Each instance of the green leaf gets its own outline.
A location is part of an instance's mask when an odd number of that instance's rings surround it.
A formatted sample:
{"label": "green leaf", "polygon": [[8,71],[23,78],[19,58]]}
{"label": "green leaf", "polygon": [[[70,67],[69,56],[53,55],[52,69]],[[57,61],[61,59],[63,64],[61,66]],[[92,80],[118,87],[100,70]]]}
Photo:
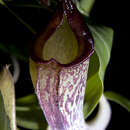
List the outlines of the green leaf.
{"label": "green leaf", "polygon": [[40,107],[40,106],[35,107],[31,105],[29,107],[29,105],[27,106],[17,106],[16,109],[16,115],[17,115],[16,117],[17,121],[17,125],[23,127],[23,128],[34,129],[36,130],[37,128],[37,130],[45,128],[44,129],[47,127],[47,123],[45,119],[42,111]]}
{"label": "green leaf", "polygon": [[95,0],[79,0],[81,1],[76,0],[77,7],[78,9],[83,15],[88,16],[90,13],[93,6],[95,2]]}
{"label": "green leaf", "polygon": [[110,58],[111,48],[112,48],[113,34],[113,30],[107,27],[94,25],[93,26],[89,25],[89,27],[91,31],[94,38],[95,44],[95,54],[92,55],[90,59],[90,63],[88,75],[88,78],[86,91],[84,105],[84,117],[87,118],[91,113],[94,109],[98,103],[101,96],[103,92],[103,84],[105,71]]}
{"label": "green leaf", "polygon": [[30,129],[34,130],[32,129],[37,130],[35,129],[39,130],[47,127],[47,123],[44,117],[44,115],[39,105],[36,97],[35,94],[30,94],[30,95],[20,98],[19,97],[16,101],[16,113],[17,125],[22,127],[25,128]]}
{"label": "green leaf", "polygon": [[38,106],[38,102],[35,94],[30,94],[30,95],[19,98],[16,100],[16,105],[19,106],[30,106],[30,105],[34,106]]}
{"label": "green leaf", "polygon": [[99,63],[98,58],[96,53],[94,53],[90,60],[89,70],[88,75],[87,85],[85,94],[84,107],[84,117],[85,119],[89,116],[96,106],[97,105],[100,98],[103,92],[103,87],[102,87],[103,85],[100,79],[99,74]]}
{"label": "green leaf", "polygon": [[0,0],[0,4],[2,5],[6,5],[5,4],[3,1],[4,0]]}
{"label": "green leaf", "polygon": [[9,123],[10,123],[8,116],[6,113],[4,105],[3,98],[1,92],[0,93],[0,129],[5,130],[11,130]]}
{"label": "green leaf", "polygon": [[24,128],[33,129],[42,129],[47,127],[47,123],[44,117],[44,115],[37,101],[37,99],[35,95],[36,94],[32,94],[21,98],[18,98],[16,101],[17,108],[16,106],[17,123],[19,127],[20,126]]}
{"label": "green leaf", "polygon": [[114,92],[108,91],[106,92],[105,93],[106,98],[119,104],[129,111],[130,113],[130,100],[119,94]]}
{"label": "green leaf", "polygon": [[0,74],[0,130],[16,130],[16,126],[15,111],[15,98],[14,85],[12,77],[8,69],[8,66],[6,66]]}

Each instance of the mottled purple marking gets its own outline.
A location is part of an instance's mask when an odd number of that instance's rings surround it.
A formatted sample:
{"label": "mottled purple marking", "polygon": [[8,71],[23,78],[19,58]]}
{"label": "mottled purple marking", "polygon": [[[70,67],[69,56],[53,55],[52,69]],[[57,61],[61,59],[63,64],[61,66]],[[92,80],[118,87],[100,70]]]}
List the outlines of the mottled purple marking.
{"label": "mottled purple marking", "polygon": [[[34,42],[35,42],[34,47],[31,52],[32,54],[32,58],[36,63],[36,65],[38,69],[37,81],[36,86],[36,94],[38,98],[39,102],[40,105],[44,113],[51,130],[87,130],[87,128],[84,122],[83,108],[83,104],[86,84],[88,68],[89,60],[90,55],[93,53],[93,39],[89,30],[84,21],[82,16],[80,14],[71,0],[62,0],[62,4],[63,10],[61,8],[57,11],[52,20],[48,26],[45,32],[42,32],[40,36],[36,38]],[[53,59],[46,61],[41,58],[42,50],[44,46],[45,43],[52,34],[60,25],[62,23],[63,15],[65,16],[68,22],[71,29],[74,33],[77,39],[79,48],[78,56],[77,57],[72,63],[68,64],[60,64],[57,60]]]}
{"label": "mottled purple marking", "polygon": [[72,83],[69,87],[68,85],[69,89],[69,91],[72,91],[73,87]]}

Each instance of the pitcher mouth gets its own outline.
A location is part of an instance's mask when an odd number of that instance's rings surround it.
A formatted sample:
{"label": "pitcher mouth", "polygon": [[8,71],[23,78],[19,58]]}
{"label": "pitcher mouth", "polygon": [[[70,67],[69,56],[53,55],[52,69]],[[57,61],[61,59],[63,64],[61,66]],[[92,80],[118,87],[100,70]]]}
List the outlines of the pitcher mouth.
{"label": "pitcher mouth", "polygon": [[[39,34],[35,37],[32,43],[31,50],[31,58],[38,64],[47,64],[54,63],[62,67],[70,67],[75,66],[85,61],[86,60],[93,54],[94,50],[94,41],[90,31],[83,18],[72,1],[67,0],[65,1],[63,0],[58,7],[48,25],[44,31]],[[74,34],[76,38],[78,45],[78,50],[77,57],[69,63],[66,64],[62,63],[61,63],[54,58],[50,58],[49,60],[46,60],[42,58],[42,52],[46,42],[61,26],[63,22],[64,17],[65,17],[69,26],[71,30]]]}

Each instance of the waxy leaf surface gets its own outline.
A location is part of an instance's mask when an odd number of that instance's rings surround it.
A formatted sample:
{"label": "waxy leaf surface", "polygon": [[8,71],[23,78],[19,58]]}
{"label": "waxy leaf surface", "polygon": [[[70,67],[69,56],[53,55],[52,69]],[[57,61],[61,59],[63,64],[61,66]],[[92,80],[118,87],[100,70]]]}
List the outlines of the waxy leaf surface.
{"label": "waxy leaf surface", "polygon": [[84,104],[84,117],[87,118],[91,113],[94,109],[98,103],[101,96],[103,92],[103,88],[104,86],[103,84],[104,80],[104,76],[106,68],[110,59],[111,50],[112,46],[113,36],[113,30],[110,28],[102,26],[92,25],[94,26],[89,25],[89,27],[91,31],[94,38],[95,44],[95,52],[90,59],[90,63],[89,67],[88,78],[86,90],[86,94]]}

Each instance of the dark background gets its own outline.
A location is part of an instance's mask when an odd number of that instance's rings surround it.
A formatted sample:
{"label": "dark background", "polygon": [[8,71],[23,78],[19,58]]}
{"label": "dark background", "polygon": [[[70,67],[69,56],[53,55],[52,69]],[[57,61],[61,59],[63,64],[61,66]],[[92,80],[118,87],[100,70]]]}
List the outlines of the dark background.
{"label": "dark background", "polygon": [[[96,22],[100,24],[104,24],[105,25],[113,28],[114,32],[114,39],[113,46],[111,54],[111,59],[106,72],[105,81],[105,91],[107,90],[111,90],[119,93],[130,99],[129,78],[130,78],[129,73],[130,73],[129,50],[129,43],[130,45],[129,38],[130,38],[129,34],[129,26],[130,24],[129,19],[130,15],[129,12],[130,12],[127,1],[117,0],[96,0],[96,2],[91,13],[91,18]],[[129,130],[130,128],[130,114],[123,108],[116,104],[112,102],[109,103],[111,103],[112,111],[112,117],[111,121],[107,130]]]}
{"label": "dark background", "polygon": [[[129,29],[129,8],[127,7],[129,4],[122,0],[96,0],[96,2],[90,15],[92,20],[99,24],[102,24],[113,28],[114,32],[114,39],[112,51],[111,55],[111,59],[106,72],[105,83],[105,91],[110,90],[117,92],[121,94],[130,99],[129,86],[130,71],[129,66],[130,68],[129,57],[129,44],[130,44],[129,40],[130,36]],[[0,42],[3,42],[9,45],[9,42],[15,44],[16,46],[20,46],[24,51],[26,45],[33,36],[23,25],[16,20],[16,18],[9,13],[8,10],[0,6]],[[111,121],[107,130],[126,130],[130,129],[129,123],[130,119],[130,114],[123,108],[119,105],[116,104],[112,102],[109,103],[111,103],[112,111],[112,117]],[[34,10],[30,10],[14,8],[14,11],[19,12],[20,16],[21,16],[36,29],[40,30],[41,26],[45,26],[49,18],[48,13],[44,12],[43,13],[40,9]],[[19,97],[23,95],[24,92],[25,96],[27,94],[33,92],[33,91],[30,78],[24,78],[24,80],[22,79],[18,84],[17,82],[16,91],[16,97]],[[21,76],[29,77],[28,66],[27,64],[21,61],[20,60],[22,70],[21,71]],[[9,56],[10,55],[7,55],[2,52],[0,52],[0,58],[2,59],[1,64],[10,63]],[[36,17],[34,21],[30,21],[32,17]],[[25,90],[23,90],[23,86],[27,86]],[[40,12],[40,16],[39,18],[39,14]],[[39,29],[39,25],[41,25],[40,27]]]}

